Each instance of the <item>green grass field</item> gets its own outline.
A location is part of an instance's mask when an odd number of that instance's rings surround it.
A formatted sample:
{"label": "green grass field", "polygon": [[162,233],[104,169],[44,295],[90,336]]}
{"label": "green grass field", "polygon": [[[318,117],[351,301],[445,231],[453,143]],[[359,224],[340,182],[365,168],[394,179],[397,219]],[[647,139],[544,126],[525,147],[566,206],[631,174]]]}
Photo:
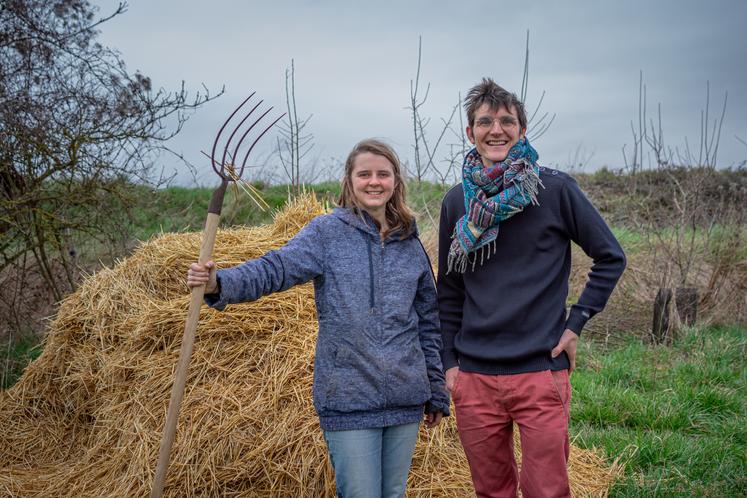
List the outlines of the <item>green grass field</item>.
{"label": "green grass field", "polygon": [[[143,199],[135,210],[134,219],[129,229],[137,240],[144,240],[161,233],[203,230],[208,205],[212,192],[211,188],[195,188],[171,187],[156,191],[143,189],[139,194]],[[288,185],[268,186],[256,185],[263,199],[269,206],[269,210],[261,211],[244,191],[230,186],[226,194],[221,215],[221,226],[265,224],[271,222],[273,213],[282,208],[288,199],[290,192]],[[441,200],[448,187],[428,182],[420,184],[413,182],[408,185],[408,196],[411,206],[420,216],[423,223],[430,223],[429,215],[437,223]],[[334,206],[340,193],[340,186],[338,182],[327,182],[303,187],[307,191],[314,191],[320,200],[328,202],[330,206]]]}
{"label": "green grass field", "polygon": [[[135,239],[144,240],[161,233],[203,230],[208,206],[213,190],[209,188],[194,188],[172,187],[156,191],[143,191],[140,195],[148,197],[148,201],[140,202],[141,207],[136,210],[131,230]],[[248,225],[257,225],[271,222],[273,213],[282,208],[288,199],[290,193],[288,185],[270,186],[258,186],[262,198],[270,208],[264,211],[260,210],[246,193],[232,185],[226,193],[221,214],[221,226]],[[339,195],[340,188],[337,182],[327,182],[304,187],[307,191],[314,191],[319,199],[333,202]]]}
{"label": "green grass field", "polygon": [[671,346],[648,346],[635,339],[622,348],[605,352],[598,346],[587,342],[579,349],[579,367],[573,375],[572,432],[576,446],[602,448],[612,462],[617,458],[625,473],[614,487],[610,496],[629,497],[668,497],[681,496],[738,497],[747,495],[747,408],[745,397],[747,390],[747,331],[736,328],[697,328],[688,330]]}

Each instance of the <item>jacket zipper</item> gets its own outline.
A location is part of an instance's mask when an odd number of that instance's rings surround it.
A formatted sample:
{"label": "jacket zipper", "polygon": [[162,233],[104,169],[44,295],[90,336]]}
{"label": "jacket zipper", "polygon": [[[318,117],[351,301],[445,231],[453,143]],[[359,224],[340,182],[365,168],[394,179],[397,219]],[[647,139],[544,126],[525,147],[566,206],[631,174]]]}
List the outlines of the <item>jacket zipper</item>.
{"label": "jacket zipper", "polygon": [[370,237],[366,234],[364,234],[365,239],[366,239],[369,264],[369,278],[370,300],[370,314],[374,314],[374,307],[375,303],[374,298],[374,286],[373,263],[372,249]]}

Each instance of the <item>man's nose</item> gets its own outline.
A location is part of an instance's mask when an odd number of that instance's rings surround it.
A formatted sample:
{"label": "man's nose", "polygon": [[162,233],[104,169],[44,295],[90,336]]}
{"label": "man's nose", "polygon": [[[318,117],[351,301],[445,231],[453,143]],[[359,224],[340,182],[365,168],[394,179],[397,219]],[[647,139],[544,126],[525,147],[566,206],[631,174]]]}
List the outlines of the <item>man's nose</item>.
{"label": "man's nose", "polygon": [[501,133],[503,130],[499,119],[494,119],[492,122],[490,132],[496,134]]}

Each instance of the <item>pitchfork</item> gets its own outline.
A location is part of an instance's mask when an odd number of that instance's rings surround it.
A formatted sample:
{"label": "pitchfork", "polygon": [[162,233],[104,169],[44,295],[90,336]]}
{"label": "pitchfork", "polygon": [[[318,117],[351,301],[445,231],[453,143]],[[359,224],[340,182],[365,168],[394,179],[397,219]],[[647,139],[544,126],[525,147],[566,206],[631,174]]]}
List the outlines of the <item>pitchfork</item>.
{"label": "pitchfork", "polygon": [[[210,156],[212,167],[221,179],[221,185],[214,190],[209,206],[198,263],[203,264],[211,260],[225,192],[229,182],[237,182],[244,171],[248,157],[262,136],[274,126],[285,114],[281,115],[259,133],[248,149],[239,168],[237,169],[239,149],[248,135],[273,108],[271,107],[263,113],[248,126],[235,144],[232,152],[228,150],[232,141],[249,117],[259,108],[263,101],[259,101],[234,128],[226,142],[219,162],[216,153],[221,135],[228,124],[245,104],[254,96],[255,91],[239,105],[229,116],[220,128],[213,144]],[[179,360],[172,389],[166,422],[161,442],[155,478],[150,498],[161,498],[169,464],[170,454],[174,438],[190,360],[193,348],[195,332],[199,319],[199,311],[204,297],[205,285],[192,288],[190,306],[183,336]]]}

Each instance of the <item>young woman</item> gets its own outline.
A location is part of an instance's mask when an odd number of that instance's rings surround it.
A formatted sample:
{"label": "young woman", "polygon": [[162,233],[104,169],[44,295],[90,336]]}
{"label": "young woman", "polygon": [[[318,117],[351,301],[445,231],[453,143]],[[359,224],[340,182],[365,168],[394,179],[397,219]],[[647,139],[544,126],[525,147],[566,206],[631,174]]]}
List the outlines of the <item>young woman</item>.
{"label": "young woman", "polygon": [[313,279],[319,327],[314,370],[313,399],[335,471],[338,494],[345,497],[403,497],[421,418],[424,412],[426,426],[435,427],[450,410],[439,353],[441,343],[435,287],[428,258],[417,236],[414,217],[405,202],[405,187],[398,158],[390,147],[376,139],[358,142],[347,158],[338,209],[314,219],[283,247],[233,268],[216,271],[212,261],[203,266],[193,262],[188,272],[188,286],[206,285],[205,302],[220,311],[228,304],[253,300]]}

